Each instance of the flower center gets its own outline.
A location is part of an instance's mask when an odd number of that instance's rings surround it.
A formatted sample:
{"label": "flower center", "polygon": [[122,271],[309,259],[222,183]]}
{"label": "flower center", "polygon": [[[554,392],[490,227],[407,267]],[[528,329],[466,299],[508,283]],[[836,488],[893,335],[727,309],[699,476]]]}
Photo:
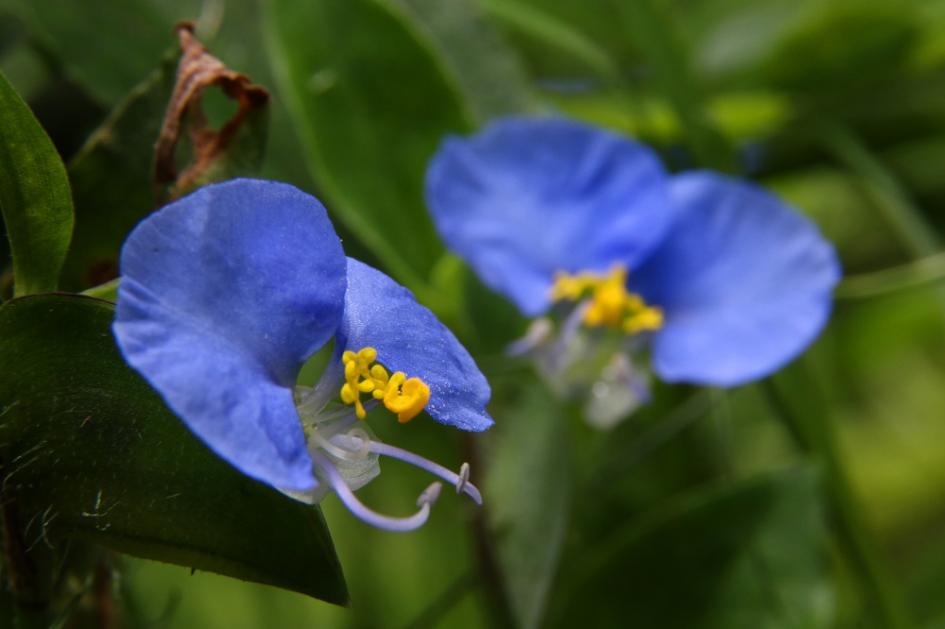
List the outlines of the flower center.
{"label": "flower center", "polygon": [[429,401],[430,389],[422,379],[415,377],[408,378],[403,372],[397,371],[392,375],[381,365],[377,362],[377,350],[372,347],[365,347],[356,352],[344,351],[342,358],[344,366],[345,382],[340,391],[341,400],[346,404],[354,404],[357,418],[364,419],[366,411],[361,399],[361,393],[369,394],[376,400],[382,401],[385,407],[396,415],[400,423],[408,422],[421,412]]}
{"label": "flower center", "polygon": [[584,272],[573,274],[562,272],[557,273],[551,291],[551,298],[553,302],[589,300],[583,315],[583,323],[589,327],[606,327],[621,330],[629,334],[659,330],[663,324],[663,312],[661,308],[648,305],[640,295],[628,291],[626,287],[627,267],[617,264],[607,274]]}
{"label": "flower center", "polygon": [[482,505],[482,497],[477,487],[469,481],[470,472],[469,465],[465,462],[456,473],[415,453],[379,441],[371,432],[366,423],[360,423],[349,405],[341,406],[328,401],[328,390],[336,390],[336,381],[322,389],[323,381],[314,388],[296,387],[296,406],[304,427],[308,449],[320,485],[312,492],[300,495],[286,492],[296,498],[311,503],[319,502],[332,490],[347,508],[361,520],[376,527],[391,531],[408,531],[418,528],[426,522],[442,488],[441,482],[434,482],[421,493],[416,502],[417,512],[404,517],[385,515],[377,512],[361,502],[354,492],[373,480],[380,472],[378,461],[380,456],[396,459],[424,470],[455,487],[457,494],[465,494],[478,505]]}

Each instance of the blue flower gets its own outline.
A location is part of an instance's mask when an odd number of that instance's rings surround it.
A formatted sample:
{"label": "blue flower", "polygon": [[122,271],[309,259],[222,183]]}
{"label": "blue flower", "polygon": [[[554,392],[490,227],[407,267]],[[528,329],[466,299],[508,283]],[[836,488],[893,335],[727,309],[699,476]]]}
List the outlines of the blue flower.
{"label": "blue flower", "polygon": [[645,146],[591,126],[560,118],[507,118],[494,123],[470,139],[448,138],[430,163],[426,183],[427,199],[435,224],[450,248],[464,258],[487,285],[512,300],[526,316],[564,311],[560,337],[552,344],[550,323],[543,318],[517,350],[550,346],[553,364],[569,352],[561,343],[572,339],[578,329],[612,339],[614,329],[623,339],[619,356],[647,345],[652,352],[652,368],[662,380],[730,387],[765,376],[789,361],[815,338],[829,317],[832,289],[841,274],[835,252],[810,221],[772,195],[747,182],[708,172],[667,175],[655,154]]}
{"label": "blue flower", "polygon": [[486,285],[510,298],[528,317],[543,313],[550,306],[550,292],[556,272],[607,271],[615,260],[635,267],[659,241],[672,223],[665,173],[656,155],[646,147],[612,134],[559,118],[538,120],[511,118],[498,121],[470,139],[448,138],[429,166],[426,186],[427,198],[436,226],[448,246],[469,262]]}
{"label": "blue flower", "polygon": [[[207,446],[245,474],[292,495],[314,501],[331,488],[358,516],[387,529],[409,529],[423,523],[439,488],[437,483],[421,495],[420,510],[413,518],[385,518],[363,507],[351,492],[377,475],[377,455],[393,456],[421,466],[452,483],[478,501],[478,492],[468,481],[468,467],[458,475],[415,455],[377,441],[359,419],[374,405],[384,405],[405,422],[425,408],[436,421],[466,430],[483,431],[493,423],[485,409],[490,394],[488,384],[463,346],[414,296],[382,273],[346,257],[321,203],[289,185],[266,181],[236,180],[204,188],[154,213],[131,233],[121,253],[122,282],[119,290],[114,333],[126,360],[161,394],[168,405]],[[303,363],[334,337],[334,358],[315,388],[296,387],[296,378]]]}

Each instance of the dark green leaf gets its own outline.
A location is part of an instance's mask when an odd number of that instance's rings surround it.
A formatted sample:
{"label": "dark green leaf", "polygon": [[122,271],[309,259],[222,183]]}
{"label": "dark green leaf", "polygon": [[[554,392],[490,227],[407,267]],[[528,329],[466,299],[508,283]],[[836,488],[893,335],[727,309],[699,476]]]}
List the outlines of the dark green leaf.
{"label": "dark green leaf", "polygon": [[890,4],[881,0],[863,0],[855,3],[823,3],[818,10],[809,12],[806,19],[796,21],[794,26],[762,60],[761,70],[768,81],[781,88],[808,92],[817,97],[823,97],[818,92],[829,93],[875,83],[882,77],[892,77],[908,71],[911,50],[918,40],[920,21],[913,7]]}
{"label": "dark green leaf", "polygon": [[105,105],[117,103],[129,90],[147,76],[164,51],[173,45],[173,22],[158,12],[152,3],[142,0],[85,0],[79,3],[62,3],[55,0],[11,0],[10,6],[26,23],[32,36],[42,48],[52,54],[62,64],[67,75]]}
{"label": "dark green leaf", "polygon": [[568,520],[571,488],[571,462],[567,421],[560,406],[539,384],[528,389],[518,407],[503,412],[503,422],[497,428],[496,447],[485,489],[505,584],[514,614],[520,627],[535,627],[541,624],[551,583],[555,575]]}
{"label": "dark green leaf", "polygon": [[77,290],[99,284],[116,276],[118,267],[117,259],[120,246],[131,229],[155,208],[156,193],[153,183],[154,144],[160,131],[162,118],[174,84],[175,63],[169,58],[152,76],[136,87],[110,115],[69,165],[77,218],[74,236],[62,277],[63,288]]}
{"label": "dark green leaf", "polygon": [[566,585],[555,599],[554,626],[579,627],[592,609],[596,626],[744,629],[804,628],[833,627],[833,595],[826,575],[825,530],[817,475],[805,468],[763,476],[718,489],[703,490],[668,505],[640,521],[632,523],[570,565],[570,572],[562,578]]}
{"label": "dark green leaf", "polygon": [[69,185],[64,165],[48,137],[27,106],[0,73],[0,203],[14,264],[15,295],[20,295],[55,290],[72,233],[73,211]]}
{"label": "dark green leaf", "polygon": [[329,208],[368,245],[396,278],[413,289],[423,289],[428,273],[443,250],[423,203],[422,184],[427,163],[445,133],[468,131],[471,114],[432,48],[409,29],[403,18],[382,3],[369,0],[315,0],[304,2],[275,0],[266,4],[268,47],[282,92],[306,147],[311,172]]}
{"label": "dark green leaf", "polygon": [[63,548],[67,537],[75,536],[127,553],[281,587],[335,603],[344,603],[347,597],[341,570],[321,512],[244,476],[210,452],[164,405],[155,392],[124,363],[111,336],[112,306],[106,302],[78,296],[40,295],[7,302],[0,311],[0,458],[4,504],[11,505],[24,525],[24,543],[39,548]]}
{"label": "dark green leaf", "polygon": [[530,91],[528,78],[513,50],[507,47],[491,24],[485,19],[475,0],[386,0],[393,7],[398,7],[403,14],[419,31],[427,34],[441,55],[458,84],[478,121],[483,122],[497,116],[524,112],[534,108],[537,104]]}

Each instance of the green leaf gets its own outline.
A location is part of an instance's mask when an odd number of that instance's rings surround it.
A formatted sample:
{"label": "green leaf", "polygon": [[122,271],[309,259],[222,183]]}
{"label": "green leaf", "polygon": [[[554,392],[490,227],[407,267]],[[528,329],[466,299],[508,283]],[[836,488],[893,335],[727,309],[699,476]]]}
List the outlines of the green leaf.
{"label": "green leaf", "polygon": [[829,412],[823,394],[807,364],[805,356],[760,383],[772,411],[785,427],[800,451],[817,459],[823,467],[832,527],[845,558],[855,571],[865,603],[862,615],[881,619],[882,626],[892,629],[904,629],[911,626],[898,581],[894,578],[868,521],[863,514],[859,499],[850,481],[836,431],[836,418]]}
{"label": "green leaf", "polygon": [[731,172],[735,167],[735,154],[727,139],[720,133],[709,116],[702,91],[690,63],[691,54],[686,47],[663,3],[653,0],[636,0],[632,2],[618,2],[612,0],[628,32],[643,53],[651,68],[655,85],[675,110],[693,154],[701,165]]}
{"label": "green leaf", "polygon": [[826,535],[818,478],[810,469],[796,469],[741,481],[722,488],[704,489],[670,503],[641,520],[633,522],[571,564],[562,591],[555,594],[554,626],[574,627],[586,621],[588,610],[593,610],[595,625],[636,627],[748,629],[800,628],[811,629],[833,626],[833,594],[827,578],[824,540]]}
{"label": "green leaf", "polygon": [[306,148],[310,170],[327,205],[375,254],[398,280],[421,293],[431,269],[443,250],[424,205],[422,185],[427,163],[445,133],[468,131],[471,115],[432,47],[384,3],[371,0],[293,2],[289,0],[274,0],[265,5],[268,48],[281,91]]}
{"label": "green leaf", "polygon": [[73,208],[65,167],[50,140],[27,106],[0,73],[0,203],[14,264],[15,296],[55,290],[69,244],[73,225]]}
{"label": "green leaf", "polygon": [[69,165],[76,211],[75,232],[62,277],[62,285],[66,290],[79,290],[98,284],[117,276],[119,247],[131,229],[154,209],[156,202],[156,191],[153,184],[154,168],[154,144],[160,131],[163,116],[174,85],[176,63],[169,58],[150,77],[133,89],[93,134]]}
{"label": "green leaf", "polygon": [[820,99],[826,94],[851,91],[859,87],[877,84],[879,79],[900,76],[911,71],[910,56],[918,39],[921,19],[913,6],[893,5],[881,0],[862,0],[855,3],[823,3],[796,22],[761,59],[760,71],[768,82],[782,89],[801,91]]}
{"label": "green leaf", "polygon": [[537,107],[537,102],[530,90],[529,80],[518,58],[484,16],[475,0],[385,0],[391,7],[398,8],[415,28],[428,36],[457,82],[476,119],[480,122],[486,122],[493,117],[532,110]]}
{"label": "green leaf", "polygon": [[106,302],[80,296],[38,295],[7,302],[0,310],[0,472],[3,477],[3,503],[16,510],[28,547],[64,549],[66,537],[74,536],[134,555],[169,562],[295,591],[335,603],[344,603],[348,595],[329,533],[318,507],[307,506],[245,476],[210,452],[163,404],[158,395],[124,363],[110,334],[114,308]]}
{"label": "green leaf", "polygon": [[61,3],[55,0],[11,0],[11,8],[24,20],[35,42],[62,63],[67,76],[105,105],[115,104],[135,85],[148,75],[163,52],[173,45],[173,22],[158,12],[153,4],[145,0],[85,0],[80,3]]}
{"label": "green leaf", "polygon": [[507,594],[518,625],[527,628],[540,626],[546,605],[551,583],[555,575],[568,522],[572,479],[568,427],[562,409],[543,387],[537,385],[528,389],[519,405],[503,413],[503,423],[497,427],[496,448],[489,470],[485,490]]}
{"label": "green leaf", "polygon": [[483,5],[491,15],[509,29],[538,44],[543,51],[553,51],[571,62],[576,62],[580,70],[588,70],[601,79],[612,84],[621,83],[620,70],[606,49],[571,25],[558,19],[552,14],[525,3],[512,0],[483,0]]}

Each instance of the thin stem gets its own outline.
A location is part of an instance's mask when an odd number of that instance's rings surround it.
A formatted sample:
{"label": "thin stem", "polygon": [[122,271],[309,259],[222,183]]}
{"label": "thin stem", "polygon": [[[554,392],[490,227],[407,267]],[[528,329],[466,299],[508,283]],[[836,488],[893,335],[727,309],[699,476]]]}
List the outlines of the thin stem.
{"label": "thin stem", "polygon": [[114,629],[120,626],[118,607],[114,597],[114,574],[108,558],[103,555],[95,569],[92,586],[93,603],[99,629]]}
{"label": "thin stem", "polygon": [[[471,531],[475,546],[479,572],[484,592],[490,603],[489,608],[492,613],[492,626],[499,629],[516,626],[515,618],[507,592],[504,576],[498,559],[498,555],[489,525],[487,507],[474,509],[470,522]],[[465,433],[463,443],[466,461],[479,470],[479,452],[472,433]]]}
{"label": "thin stem", "polygon": [[[0,575],[6,582],[12,597],[13,625],[14,629],[30,629],[49,626],[52,612],[50,605],[52,578],[50,572],[53,566],[43,551],[31,553],[24,542],[20,515],[14,498],[0,494],[0,529],[2,529],[2,563],[0,563]],[[5,486],[6,476],[0,466],[0,487]]]}
{"label": "thin stem", "polygon": [[837,299],[852,299],[869,298],[945,280],[945,252],[923,257],[910,263],[878,271],[851,276],[844,279],[834,292]]}
{"label": "thin stem", "polygon": [[[917,258],[936,255],[941,251],[941,241],[921,210],[914,204],[907,191],[888,168],[857,137],[840,125],[823,122],[818,127],[819,135],[825,148],[853,173],[857,175],[866,192],[874,199],[876,207],[889,227],[902,244]],[[945,311],[945,285],[936,290],[941,307]]]}
{"label": "thin stem", "polygon": [[859,576],[867,604],[875,608],[883,625],[890,629],[905,629],[910,625],[898,592],[887,572],[873,536],[864,519],[859,503],[843,465],[832,423],[825,413],[797,412],[779,390],[774,381],[769,378],[760,385],[772,410],[779,417],[800,451],[817,457],[822,463],[826,477],[829,502],[834,528],[841,546]]}
{"label": "thin stem", "polygon": [[867,192],[875,199],[877,208],[888,225],[903,244],[916,256],[935,254],[940,248],[940,240],[920,209],[913,203],[907,191],[879,158],[872,153],[866,145],[844,127],[837,124],[822,122],[818,127],[819,135],[825,148],[854,174],[858,175]]}

